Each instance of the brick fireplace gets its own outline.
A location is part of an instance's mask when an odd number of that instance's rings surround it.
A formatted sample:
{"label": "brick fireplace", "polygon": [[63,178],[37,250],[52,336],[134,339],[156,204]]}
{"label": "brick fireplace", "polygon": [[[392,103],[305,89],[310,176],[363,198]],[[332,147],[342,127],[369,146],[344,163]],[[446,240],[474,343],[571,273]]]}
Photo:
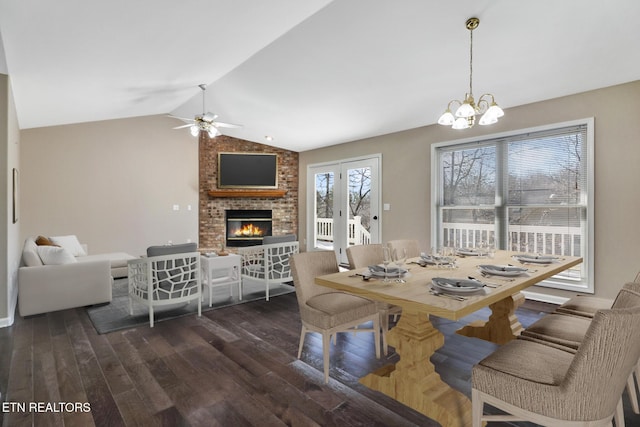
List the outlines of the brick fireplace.
{"label": "brick fireplace", "polygon": [[[199,248],[219,251],[223,247],[230,252],[235,252],[237,246],[228,246],[227,236],[226,213],[229,210],[270,210],[272,215],[271,235],[298,234],[298,153],[248,141],[238,139],[223,135],[210,139],[205,135],[200,135],[199,144]],[[241,152],[274,153],[278,155],[278,189],[287,191],[282,197],[212,197],[208,191],[217,190],[217,164],[218,152]]]}

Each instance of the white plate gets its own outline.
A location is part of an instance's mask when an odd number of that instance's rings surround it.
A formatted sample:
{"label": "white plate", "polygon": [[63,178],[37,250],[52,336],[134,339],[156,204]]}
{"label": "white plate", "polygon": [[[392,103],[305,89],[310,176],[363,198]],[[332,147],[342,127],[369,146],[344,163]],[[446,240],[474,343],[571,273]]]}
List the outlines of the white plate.
{"label": "white plate", "polygon": [[510,276],[517,276],[526,272],[528,272],[526,268],[517,267],[513,266],[489,265],[478,265],[479,269],[483,272],[493,275],[505,276],[509,277]]}
{"label": "white plate", "polygon": [[[396,267],[389,267],[387,270],[387,277],[393,278],[394,277],[400,277],[406,274],[409,271],[405,269],[399,269]],[[385,272],[383,267],[377,268],[373,271],[370,266],[369,270],[372,276],[377,277],[385,277]]]}
{"label": "white plate", "polygon": [[420,261],[430,265],[445,265],[452,264],[456,261],[454,259],[450,257],[434,256],[421,256]]}
{"label": "white plate", "polygon": [[541,255],[537,256],[535,255],[520,254],[512,256],[519,261],[529,263],[549,264],[559,259],[558,257]]}
{"label": "white plate", "polygon": [[487,255],[487,251],[485,251],[475,248],[461,248],[456,250],[456,253],[463,256],[485,256]]}
{"label": "white plate", "polygon": [[482,289],[484,286],[480,281],[466,279],[444,278],[437,277],[432,279],[432,285],[439,290],[444,292],[457,293],[470,293],[475,292]]}

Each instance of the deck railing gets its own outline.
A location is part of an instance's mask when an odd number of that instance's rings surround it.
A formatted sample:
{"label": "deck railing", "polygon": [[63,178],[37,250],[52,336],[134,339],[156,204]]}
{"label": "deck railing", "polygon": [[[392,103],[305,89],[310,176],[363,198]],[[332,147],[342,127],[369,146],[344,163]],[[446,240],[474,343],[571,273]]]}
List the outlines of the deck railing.
{"label": "deck railing", "polygon": [[[355,216],[354,218],[348,220],[348,241],[349,245],[368,244],[371,242],[371,234],[361,223],[362,216]],[[333,218],[316,218],[316,239],[320,241],[333,242],[334,238],[333,222]]]}
{"label": "deck railing", "polygon": [[[580,227],[552,226],[531,226],[514,226],[509,228],[508,244],[510,250],[526,252],[573,256],[582,256],[580,248],[582,236]],[[495,242],[495,226],[491,224],[457,223],[443,223],[443,246],[460,247],[478,247],[484,242]]]}

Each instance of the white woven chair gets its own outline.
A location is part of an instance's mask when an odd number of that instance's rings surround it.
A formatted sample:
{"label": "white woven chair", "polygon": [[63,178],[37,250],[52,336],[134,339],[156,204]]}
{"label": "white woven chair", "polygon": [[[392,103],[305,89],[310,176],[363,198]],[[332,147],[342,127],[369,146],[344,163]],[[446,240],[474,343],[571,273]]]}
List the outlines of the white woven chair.
{"label": "white woven chair", "polygon": [[[291,263],[302,325],[298,353],[298,358],[301,357],[305,337],[307,332],[316,332],[322,334],[324,381],[328,383],[329,375],[330,350],[331,338],[340,332],[374,332],[376,357],[380,358],[380,332],[379,313],[375,302],[362,297],[338,291],[315,284],[315,277],[339,271],[335,253],[331,251],[314,251],[295,254],[291,257]],[[372,328],[359,328],[360,324],[372,322]]]}
{"label": "white woven chair", "polygon": [[[357,245],[351,246],[346,249],[346,253],[350,270],[365,268],[371,265],[377,265],[381,263],[383,259],[383,255],[382,244],[368,244],[366,245]],[[388,354],[387,333],[389,329],[389,316],[393,315],[395,321],[402,311],[401,307],[382,302],[375,301],[380,313],[380,322],[382,333],[382,339],[384,356]]]}
{"label": "white woven chair", "polygon": [[[133,300],[148,306],[150,326],[154,327],[154,307],[172,305],[195,300],[198,305],[198,316],[201,316],[201,301],[202,295],[200,269],[200,252],[183,252],[164,255],[152,256],[128,261],[129,301],[129,312],[133,316]],[[147,253],[155,253],[152,246]],[[178,244],[173,250],[181,250]],[[158,247],[162,253],[164,247]],[[166,252],[172,250],[168,246]]]}
{"label": "white woven chair", "polygon": [[299,252],[299,241],[278,243],[238,248],[238,254],[242,256],[242,266],[241,273],[243,280],[251,280],[264,282],[266,290],[265,295],[266,300],[269,300],[270,285],[278,283],[288,283],[293,281],[289,259],[291,255]]}
{"label": "white woven chair", "polygon": [[[613,418],[623,419],[621,395],[628,377],[640,357],[640,306],[635,308],[602,310],[596,313],[583,340],[575,354],[541,343],[520,339],[511,341],[477,364],[472,371],[472,414],[474,427],[480,427],[484,421],[508,421],[525,420],[548,426],[583,427],[610,426]],[[484,415],[485,403],[508,413],[507,415]]]}

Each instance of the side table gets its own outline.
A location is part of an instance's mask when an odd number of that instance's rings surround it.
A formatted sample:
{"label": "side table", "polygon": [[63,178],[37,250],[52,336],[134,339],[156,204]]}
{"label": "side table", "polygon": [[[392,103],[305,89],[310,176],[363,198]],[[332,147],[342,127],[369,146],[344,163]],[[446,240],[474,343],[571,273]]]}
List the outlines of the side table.
{"label": "side table", "polygon": [[241,265],[242,257],[236,254],[229,254],[225,256],[201,256],[201,266],[203,277],[202,284],[208,286],[209,290],[209,307],[212,307],[212,291],[214,287],[228,286],[231,298],[233,295],[232,286],[237,283],[239,299],[242,300]]}

